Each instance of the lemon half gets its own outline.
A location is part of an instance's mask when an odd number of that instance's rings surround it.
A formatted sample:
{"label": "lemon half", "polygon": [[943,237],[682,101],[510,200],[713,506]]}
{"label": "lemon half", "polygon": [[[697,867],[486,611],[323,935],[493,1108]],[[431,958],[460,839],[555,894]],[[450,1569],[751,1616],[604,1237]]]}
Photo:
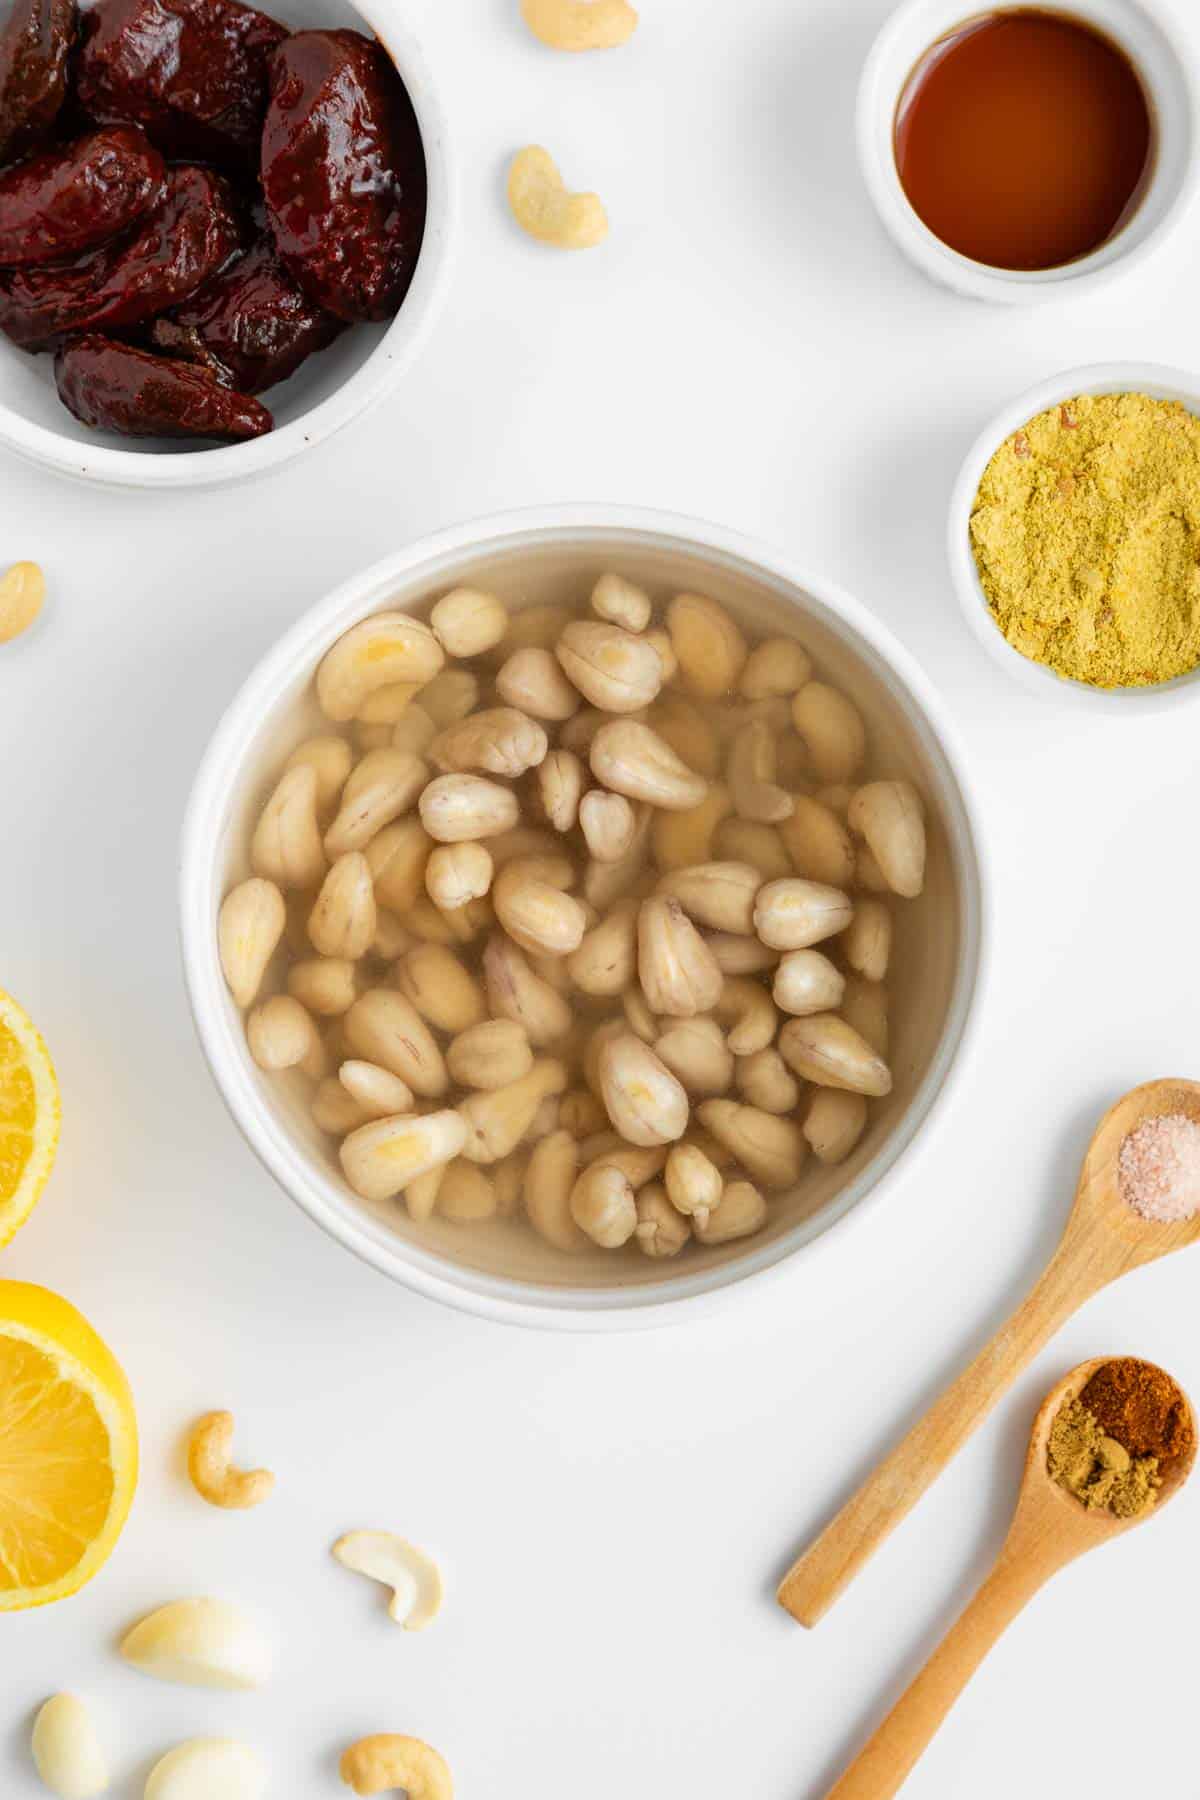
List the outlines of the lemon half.
{"label": "lemon half", "polygon": [[10,995],[0,989],[0,1247],[7,1243],[31,1213],[53,1165],[59,1137],[60,1098],[54,1068],[44,1041],[25,1012]]}
{"label": "lemon half", "polygon": [[97,1573],[117,1543],[132,1502],[137,1476],[137,1430],[132,1394],[119,1362],[80,1313],[57,1295],[31,1284],[0,1280],[0,1612],[42,1605],[72,1595]]}

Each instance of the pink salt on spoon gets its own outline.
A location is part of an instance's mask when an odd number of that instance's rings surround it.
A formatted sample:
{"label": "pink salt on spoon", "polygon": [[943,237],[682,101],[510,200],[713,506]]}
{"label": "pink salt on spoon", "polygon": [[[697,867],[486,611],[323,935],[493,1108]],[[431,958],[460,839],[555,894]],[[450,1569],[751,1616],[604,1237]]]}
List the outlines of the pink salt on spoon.
{"label": "pink salt on spoon", "polygon": [[1100,1121],[1085,1156],[1073,1206],[1057,1251],[1025,1302],[905,1439],[891,1452],[793,1566],[779,1588],[779,1602],[803,1625],[815,1625],[990,1411],[1015,1378],[1085,1300],[1127,1272],[1200,1240],[1200,1083],[1162,1079],[1134,1089],[1114,1105]]}

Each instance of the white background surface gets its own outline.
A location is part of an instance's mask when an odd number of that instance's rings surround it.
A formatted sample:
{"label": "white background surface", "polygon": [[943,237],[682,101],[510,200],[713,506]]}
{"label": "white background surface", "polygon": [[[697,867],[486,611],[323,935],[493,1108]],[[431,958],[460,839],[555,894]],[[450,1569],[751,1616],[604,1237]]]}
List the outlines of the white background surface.
{"label": "white background surface", "polygon": [[[1138,1274],[1083,1309],[818,1631],[804,1634],[770,1598],[790,1554],[1015,1301],[1054,1242],[1093,1121],[1118,1092],[1156,1074],[1197,1074],[1195,715],[1102,720],[1025,696],[968,639],[948,587],[941,541],[949,486],[967,443],[1010,394],[1065,365],[1116,356],[1196,363],[1197,221],[1140,273],[1083,303],[1013,314],[954,299],[898,261],[861,194],[851,148],[853,87],[884,0],[648,0],[634,45],[610,56],[557,60],[522,33],[513,0],[407,0],[448,88],[461,136],[467,230],[449,311],[398,399],[272,482],[193,498],[143,498],[66,486],[8,459],[0,469],[0,563],[27,556],[45,565],[52,595],[39,628],[0,654],[0,980],[28,1005],[51,1043],[64,1089],[64,1141],[49,1191],[0,1269],[59,1289],[87,1312],[125,1361],[140,1403],[145,1475],[122,1547],[92,1586],[65,1606],[0,1620],[0,1793],[35,1796],[25,1748],[32,1709],[60,1685],[94,1699],[128,1800],[157,1754],[196,1731],[246,1736],[270,1755],[274,1794],[306,1800],[337,1792],[336,1753],[366,1730],[412,1730],[447,1754],[462,1800],[745,1795],[757,1800],[815,1800],[977,1582],[1003,1533],[1036,1400],[1072,1363],[1095,1353],[1142,1353],[1200,1391],[1194,1263],[1181,1257]],[[637,502],[701,514],[778,542],[874,606],[925,663],[964,727],[992,835],[999,939],[981,1046],[957,1108],[885,1206],[753,1301],[676,1332],[581,1339],[524,1334],[438,1310],[352,1261],[287,1204],[234,1132],[206,1075],[187,1014],[175,946],[175,846],[184,797],[207,736],[245,670],[297,614],[348,572],[431,528],[492,509],[575,498]],[[1102,1800],[1183,1762],[1170,1723],[1194,1712],[1197,1490],[1141,1531],[1059,1576],[997,1649],[905,1790],[916,1800],[991,1800],[1084,1785]],[[264,1693],[230,1698],[153,1685],[118,1663],[113,1638],[144,1609],[185,1592],[222,1593],[261,1610],[278,1641],[278,1677]],[[517,236],[500,198],[507,155],[532,138],[553,148],[570,180],[603,193],[614,227],[604,250],[560,259]],[[407,1637],[327,1555],[334,1537],[355,1525],[393,1526],[439,1555],[449,1604],[430,1633]],[[213,1513],[186,1486],[179,1446],[195,1413],[222,1404],[239,1414],[239,1451],[279,1471],[278,1496],[254,1516]]]}

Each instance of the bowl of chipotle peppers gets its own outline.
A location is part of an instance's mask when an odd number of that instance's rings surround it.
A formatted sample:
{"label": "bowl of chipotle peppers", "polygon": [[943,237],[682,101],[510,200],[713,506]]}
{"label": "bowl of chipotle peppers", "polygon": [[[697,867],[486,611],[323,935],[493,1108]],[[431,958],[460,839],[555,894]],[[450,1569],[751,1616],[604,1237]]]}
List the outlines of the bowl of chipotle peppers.
{"label": "bowl of chipotle peppers", "polygon": [[444,294],[454,236],[455,190],[444,110],[422,54],[405,27],[380,0],[294,0],[285,19],[231,0],[16,0],[0,29],[0,444],[70,476],[128,488],[213,486],[277,467],[334,432],[393,390],[420,350]]}

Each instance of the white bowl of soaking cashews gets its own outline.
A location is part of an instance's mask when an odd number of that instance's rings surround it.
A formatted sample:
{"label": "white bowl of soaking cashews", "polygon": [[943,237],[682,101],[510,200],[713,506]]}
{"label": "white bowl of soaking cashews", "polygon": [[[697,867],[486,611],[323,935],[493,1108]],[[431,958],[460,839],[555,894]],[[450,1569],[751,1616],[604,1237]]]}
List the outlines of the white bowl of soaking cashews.
{"label": "white bowl of soaking cashews", "polygon": [[[955,738],[937,696],[905,651],[862,607],[828,583],[808,577],[782,557],[725,531],[685,519],[625,508],[561,507],[485,520],[440,533],[359,574],[309,611],[252,671],[218,727],[196,779],[184,824],[181,881],[182,939],[186,978],[201,1042],[222,1096],[253,1149],[282,1186],[329,1234],[379,1269],[420,1292],[478,1314],[527,1325],[580,1329],[643,1326],[676,1320],[726,1294],[743,1293],[822,1241],[891,1182],[947,1101],[963,1060],[982,981],[986,940],[986,887],[979,830]],[[672,613],[672,641],[686,654],[673,680],[670,651],[661,638],[663,686],[647,714],[680,744],[689,717],[711,721],[715,779],[702,781],[656,734],[649,764],[638,681],[646,663],[644,638],[631,649],[621,625],[596,642],[621,657],[620,678],[631,683],[616,711],[597,710],[587,689],[607,699],[602,655],[588,672],[595,632],[570,630],[559,618],[554,644],[567,644],[559,659],[511,655],[543,613],[465,661],[448,657],[438,676],[438,703],[475,700],[476,710],[524,704],[491,774],[438,774],[441,768],[479,770],[469,754],[456,763],[440,745],[473,748],[476,723],[443,713],[434,749],[414,736],[420,694],[410,701],[393,681],[386,701],[358,691],[362,667],[343,650],[327,655],[352,629],[384,612],[427,621],[436,601],[462,588],[497,598],[513,619],[528,607],[566,607],[576,622],[598,619],[589,601],[601,575],[612,573],[612,613],[650,633],[662,629],[673,598],[699,595],[719,635],[730,618],[751,643],[788,638],[804,649],[765,653],[756,665],[768,688],[787,684],[794,667],[814,709],[830,687],[853,697],[849,712],[865,721],[867,745],[859,779],[879,784],[853,807],[849,797],[864,788],[846,785],[840,803],[827,769],[822,785],[816,772],[818,725],[803,743],[785,719],[793,697],[709,699],[684,692],[689,645],[674,627],[689,609]],[[874,805],[886,827],[891,804],[919,794],[927,851],[920,899],[883,898],[881,872],[862,837],[853,841],[854,893],[847,902],[828,885],[796,884],[785,866],[770,875],[791,885],[773,889],[745,872],[720,885],[719,908],[739,909],[740,931],[709,931],[708,897],[699,903],[674,851],[689,834],[697,792],[710,804],[720,784],[737,789],[740,806],[780,816],[778,776],[798,791],[822,789],[808,804],[826,818],[839,803],[865,835],[875,833]],[[840,1162],[823,1162],[801,1138],[814,1098],[838,1091],[794,1078],[829,1046],[808,1046],[813,1008],[794,995],[813,979],[841,984],[833,960],[844,965],[848,1013],[851,983],[891,1025],[886,1067],[865,1039],[876,1031],[869,1023],[845,1041],[870,1098],[865,1128]],[[568,1134],[591,1140],[572,1165],[572,1178],[599,1165],[615,1146],[603,1135],[612,1121],[648,1163],[684,1129],[720,1163],[730,1231],[724,1242],[702,1212],[692,1219],[671,1208],[662,1186],[670,1172],[636,1173],[639,1231],[632,1236],[620,1221],[622,1180],[593,1178],[576,1214],[589,1228],[579,1231],[562,1197],[562,1167],[554,1152]],[[852,900],[861,914],[890,915],[891,959],[884,984],[855,977],[844,938],[825,937],[818,956],[793,959],[785,982],[767,939],[796,944],[787,910],[795,899],[805,908],[832,905],[843,932]],[[544,1005],[563,1014],[547,1038],[530,1027],[534,1097],[523,1147],[506,1157],[511,1108],[492,1137],[499,1116],[487,1062],[521,1051],[519,1069],[530,1070],[531,1051],[507,1001],[511,958],[542,971]],[[763,1104],[738,1127],[768,1118],[768,1135],[798,1147],[804,1162],[796,1179],[767,1179],[742,1156],[713,1141],[730,1126],[729,1103],[747,1104],[750,1092]],[[305,815],[318,790],[307,774],[294,783],[300,809],[285,820],[276,790],[291,753],[316,735],[344,733],[352,750],[334,752],[318,837]],[[583,934],[585,952],[598,924],[615,932],[635,966],[631,987],[602,998],[603,978],[579,989],[565,973]],[[458,1153],[429,1215],[411,1198],[416,1185],[397,1195],[386,1157],[411,1155],[415,1135],[423,1151],[442,1138]],[[688,1027],[690,1004],[709,1014],[700,1024],[705,1048],[737,1076],[719,1076],[706,1093],[726,1095],[704,1114],[715,1130],[699,1129],[697,1108],[708,1107],[666,1033]],[[252,898],[269,890],[262,873],[269,869],[301,885],[289,895],[287,928],[276,896],[264,959],[255,951],[253,906],[229,906],[221,933],[217,923],[226,897],[253,878]],[[392,847],[429,825],[439,851],[471,842],[471,852],[431,859],[428,839],[416,888],[407,875],[403,917],[394,910],[400,894],[381,873],[407,868],[408,849],[380,853],[380,832],[370,813],[382,804]],[[620,801],[645,778],[664,795],[663,805],[631,801],[642,828],[643,860],[603,862],[588,851],[626,823]],[[709,842],[712,860],[737,864],[733,850],[764,841],[741,829],[749,819],[714,803]],[[467,894],[478,893],[492,859],[477,854],[490,843],[495,851],[492,891],[469,901],[451,932],[428,896],[462,880]],[[399,786],[381,803],[379,783],[361,779],[338,797],[352,756],[360,759],[374,749],[389,751],[378,763]],[[399,1059],[379,1069],[401,986],[413,1007]],[[538,1151],[521,1203],[511,1188],[501,1205],[502,1172]],[[411,1110],[422,1117],[412,1133],[378,1117],[392,1105],[406,1106],[404,1076],[412,1079]],[[363,961],[346,965],[364,940],[359,904],[374,907],[382,891],[390,902],[372,913],[375,938]],[[632,931],[610,923],[623,897],[642,934],[641,964]],[[411,781],[390,749],[405,742],[426,768]],[[787,1058],[753,1056],[781,1030],[792,1033]],[[472,1015],[472,987],[493,1020],[481,1032],[461,1028]],[[328,997],[313,988],[313,932],[321,955],[339,966],[321,966],[318,983],[330,981]],[[594,1093],[579,1063],[597,1024],[603,1028],[593,1047]],[[595,796],[581,828],[571,780]],[[318,702],[318,690],[334,716],[366,711],[367,720],[332,723]],[[471,603],[458,602],[455,609],[471,650]],[[560,692],[561,668],[582,683],[584,696]],[[316,1015],[306,1020],[288,987],[304,992]],[[739,1029],[754,1042],[734,1041],[747,1054],[731,1057],[727,1040]],[[374,892],[364,899],[361,867],[368,856]],[[712,1179],[703,1160],[677,1174]],[[424,995],[416,978],[420,966],[437,978]],[[656,899],[665,861],[670,905]],[[640,595],[650,596],[654,616],[639,621]],[[874,835],[882,864],[891,862],[889,841]],[[890,873],[903,889],[912,874],[898,864]],[[243,1002],[236,1002],[222,968],[222,954]],[[712,679],[712,660],[705,649],[699,679]],[[682,1254],[663,1254],[678,1227]],[[372,626],[349,644],[368,642],[384,626]],[[572,714],[562,725],[551,717],[561,702]],[[806,757],[813,780],[801,780],[795,771]],[[555,874],[554,867],[575,856],[579,867]],[[542,839],[512,839],[515,830],[542,833]],[[625,875],[606,883],[600,872],[625,868]],[[338,874],[322,878],[322,853]],[[444,948],[431,953],[426,945],[441,935]],[[412,635],[424,655],[428,642],[419,631]],[[832,834],[849,849],[852,841],[844,830]],[[552,1065],[561,1060],[569,1071],[555,1078]],[[768,734],[756,722],[765,716],[774,723]],[[370,715],[399,714],[395,725]],[[772,1018],[775,982],[781,1008]],[[532,881],[530,854],[541,858]],[[308,1073],[293,1064],[303,1051]],[[563,750],[562,735],[582,753]],[[707,991],[719,958],[717,987]],[[497,813],[481,823],[478,808]],[[347,1017],[348,994],[359,996]],[[460,993],[467,1011],[455,1016]],[[541,730],[554,748],[547,756]],[[453,1186],[453,1204],[441,1204]]]}

